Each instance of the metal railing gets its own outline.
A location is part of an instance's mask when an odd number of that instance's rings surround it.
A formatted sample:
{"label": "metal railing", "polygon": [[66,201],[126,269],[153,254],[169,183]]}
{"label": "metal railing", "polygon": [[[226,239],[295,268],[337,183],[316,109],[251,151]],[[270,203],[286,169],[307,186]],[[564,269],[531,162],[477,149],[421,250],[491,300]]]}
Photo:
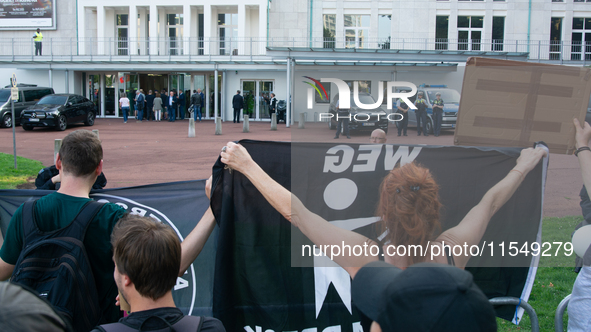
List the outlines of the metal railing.
{"label": "metal railing", "polygon": [[531,332],[540,332],[538,316],[535,311],[531,305],[524,301],[518,298],[512,297],[497,297],[489,299],[489,302],[494,306],[507,305],[518,306],[524,309],[528,315],[530,319],[531,325]]}
{"label": "metal railing", "polygon": [[[530,61],[576,61],[591,64],[591,43],[583,41],[516,40],[434,39],[413,39],[399,38],[395,39],[315,38],[260,38],[256,37],[234,38],[113,38],[45,38],[43,42],[43,56],[59,58],[79,56],[94,57],[136,57],[167,56],[171,57],[182,56],[264,56],[269,48],[310,49],[331,51],[335,49],[375,50],[389,52],[411,51],[431,54],[454,53],[475,55],[482,54],[490,55],[521,54],[528,54]],[[34,42],[28,38],[0,38],[0,60],[9,58],[13,60],[22,57],[34,57],[35,51]]]}

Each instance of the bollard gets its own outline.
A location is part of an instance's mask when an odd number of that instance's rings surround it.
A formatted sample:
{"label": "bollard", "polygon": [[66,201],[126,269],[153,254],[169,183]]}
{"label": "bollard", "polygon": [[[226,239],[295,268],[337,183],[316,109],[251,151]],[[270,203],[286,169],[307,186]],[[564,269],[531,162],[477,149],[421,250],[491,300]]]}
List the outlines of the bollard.
{"label": "bollard", "polygon": [[272,113],[271,122],[271,130],[277,130],[277,117],[276,113]]}
{"label": "bollard", "polygon": [[54,164],[56,164],[57,158],[57,154],[58,154],[62,144],[62,139],[55,139],[54,144]]}
{"label": "bollard", "polygon": [[216,124],[215,129],[215,135],[221,135],[222,133],[222,128],[221,117],[216,117],[215,124]]}
{"label": "bollard", "polygon": [[305,115],[307,114],[303,113],[300,113],[300,118],[298,126],[299,129],[304,129],[305,127]]}
{"label": "bollard", "polygon": [[243,133],[249,133],[249,117],[248,115],[244,115],[243,120]]}
{"label": "bollard", "polygon": [[97,136],[97,138],[101,139],[100,138],[99,133],[99,130],[97,129],[95,129],[91,131]]}
{"label": "bollard", "polygon": [[193,118],[191,117],[189,120],[189,126],[188,133],[188,137],[195,137],[195,123]]}

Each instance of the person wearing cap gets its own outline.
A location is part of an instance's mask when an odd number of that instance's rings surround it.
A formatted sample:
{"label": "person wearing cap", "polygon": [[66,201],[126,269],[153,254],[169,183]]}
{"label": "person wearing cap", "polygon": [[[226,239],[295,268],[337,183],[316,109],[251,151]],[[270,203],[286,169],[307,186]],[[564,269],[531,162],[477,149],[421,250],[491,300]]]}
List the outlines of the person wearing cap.
{"label": "person wearing cap", "polygon": [[381,144],[386,143],[387,139],[386,137],[386,133],[381,129],[374,129],[376,130],[372,131],[370,138],[370,142],[376,144]]}
{"label": "person wearing cap", "polygon": [[41,56],[42,54],[42,44],[43,36],[39,28],[37,28],[36,32],[33,37],[33,39],[35,43],[35,55]]}
{"label": "person wearing cap", "polygon": [[493,215],[508,201],[527,175],[547,153],[543,148],[530,148],[522,150],[515,166],[503,179],[486,192],[478,204],[471,209],[458,225],[441,233],[440,217],[439,213],[441,206],[438,195],[439,187],[428,169],[411,163],[392,169],[383,180],[379,190],[380,196],[376,213],[381,219],[378,225],[386,235],[382,239],[374,241],[358,233],[340,228],[307,209],[300,200],[266,174],[250,156],[247,150],[239,144],[228,142],[221,152],[221,161],[228,167],[245,175],[272,206],[305,235],[318,247],[329,245],[366,246],[381,246],[385,254],[388,246],[420,246],[428,250],[439,249],[440,255],[399,255],[337,255],[333,260],[342,267],[353,277],[361,267],[382,257],[393,266],[404,268],[418,263],[429,262],[453,265],[463,269],[471,257],[462,253],[454,254],[448,247],[478,245]]}
{"label": "person wearing cap", "polygon": [[425,99],[424,100],[424,95],[422,91],[420,91],[415,102],[414,103],[417,108],[415,112],[416,121],[417,125],[417,136],[421,136],[421,130],[424,136],[428,136],[427,127],[427,113],[426,111],[427,107],[427,103]]}
{"label": "person wearing cap", "polygon": [[352,298],[357,308],[373,322],[369,331],[404,331],[425,332],[429,331],[446,332],[466,331],[477,332],[492,332],[497,331],[495,311],[485,295],[474,282],[470,272],[447,265],[430,263],[420,263],[403,270],[381,261],[368,263],[358,271],[352,282]]}
{"label": "person wearing cap", "polygon": [[442,122],[444,103],[444,102],[441,98],[441,93],[437,91],[436,96],[436,100],[433,101],[433,132],[436,137],[440,135],[440,133]]}

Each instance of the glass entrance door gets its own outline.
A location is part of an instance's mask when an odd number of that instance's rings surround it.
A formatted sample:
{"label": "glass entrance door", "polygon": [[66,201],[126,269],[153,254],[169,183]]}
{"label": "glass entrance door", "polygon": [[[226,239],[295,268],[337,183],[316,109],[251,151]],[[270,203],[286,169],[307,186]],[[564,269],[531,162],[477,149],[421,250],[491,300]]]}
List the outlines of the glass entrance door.
{"label": "glass entrance door", "polygon": [[244,80],[242,83],[242,94],[244,98],[245,107],[244,108],[243,114],[248,114],[250,119],[254,119],[258,120],[265,119],[270,119],[269,105],[270,99],[270,93],[273,92],[274,81],[258,80]]}
{"label": "glass entrance door", "polygon": [[269,110],[270,106],[270,102],[271,96],[270,95],[273,91],[273,81],[259,81],[258,102],[258,114],[257,119],[270,119],[270,112]]}
{"label": "glass entrance door", "polygon": [[104,116],[104,114],[101,114],[101,110],[99,106],[99,102],[100,94],[99,96],[100,82],[100,76],[98,75],[88,75],[87,78],[88,83],[87,88],[87,95],[88,99],[92,101],[94,103],[97,116]]}
{"label": "glass entrance door", "polygon": [[[184,91],[184,74],[171,74],[167,77],[169,77],[168,91],[175,91],[175,94],[178,98],[179,92],[180,91]],[[184,110],[180,110],[180,106],[177,110],[177,119],[180,119],[180,112],[186,111],[186,105]]]}
{"label": "glass entrance door", "polygon": [[[206,96],[206,98],[209,98],[209,110],[205,113],[208,119],[209,118],[215,119],[214,104],[214,100],[215,92],[214,94],[215,89],[214,82],[215,75],[211,74],[213,75],[209,75],[209,96]],[[221,103],[222,105],[222,75],[218,73],[218,117],[222,114],[221,112],[222,108]],[[230,104],[229,108],[231,109],[232,105],[231,104],[232,95],[233,96],[235,91],[232,91],[230,97],[227,97]]]}
{"label": "glass entrance door", "polygon": [[256,111],[255,96],[257,95],[256,86],[256,81],[242,81],[242,95],[244,99],[243,115],[249,115],[249,119],[256,119]]}

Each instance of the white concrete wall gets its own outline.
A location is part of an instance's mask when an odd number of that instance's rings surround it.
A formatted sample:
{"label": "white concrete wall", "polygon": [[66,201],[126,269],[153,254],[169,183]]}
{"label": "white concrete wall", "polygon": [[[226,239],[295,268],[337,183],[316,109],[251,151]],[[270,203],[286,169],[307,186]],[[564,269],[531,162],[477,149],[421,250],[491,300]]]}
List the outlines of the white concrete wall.
{"label": "white concrete wall", "polygon": [[280,0],[282,1],[271,1],[269,15],[269,37],[279,39],[277,40],[289,38],[289,39],[296,38],[300,39],[309,38],[309,15],[310,1],[314,1],[316,4],[322,2],[318,0]]}
{"label": "white concrete wall", "polygon": [[[0,87],[3,87],[9,84],[9,79],[15,72],[18,83],[35,84],[38,86],[43,86],[50,87],[51,85],[49,81],[49,72],[47,69],[33,70],[25,70],[4,68],[0,68],[0,77],[6,78],[6,82],[0,82]],[[53,70],[52,78],[54,93],[66,93],[65,70]],[[77,93],[82,94],[82,74],[71,71],[69,77],[70,85],[69,83],[70,93]]]}

